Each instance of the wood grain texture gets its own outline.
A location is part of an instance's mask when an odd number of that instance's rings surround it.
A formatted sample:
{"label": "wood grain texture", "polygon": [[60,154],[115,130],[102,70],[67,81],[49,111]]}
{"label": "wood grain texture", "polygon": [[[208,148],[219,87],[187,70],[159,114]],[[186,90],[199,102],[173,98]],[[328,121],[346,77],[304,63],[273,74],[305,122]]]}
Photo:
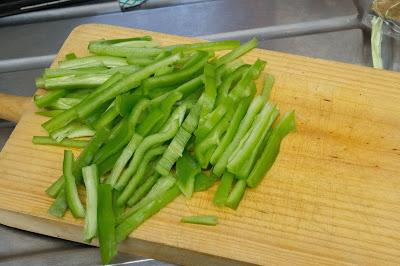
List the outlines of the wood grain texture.
{"label": "wood grain texture", "polygon": [[0,119],[4,119],[9,121],[18,122],[22,115],[25,110],[25,106],[31,101],[31,97],[17,96],[0,93]]}
{"label": "wood grain texture", "polygon": [[[256,189],[249,189],[237,211],[217,208],[211,204],[215,186],[209,192],[198,193],[190,200],[180,197],[136,230],[120,248],[125,251],[178,263],[203,265],[239,261],[245,263],[280,265],[396,265],[400,260],[400,141],[400,77],[398,73],[257,49],[244,57],[245,61],[253,62],[258,58],[268,60],[266,71],[276,76],[276,84],[272,93],[272,100],[277,103],[283,112],[292,109],[296,111],[298,131],[285,139],[277,161],[261,185]],[[55,147],[35,146],[31,143],[31,135],[45,135],[40,125],[45,119],[34,114],[35,107],[31,104],[0,154],[0,223],[35,232],[81,242],[82,221],[74,219],[69,213],[61,220],[49,216],[46,211],[52,201],[43,191],[60,175],[63,149]],[[74,52],[79,56],[87,54],[86,48],[89,40],[102,38],[127,37],[149,34],[164,44],[189,43],[195,39],[104,25],[89,24],[77,27],[70,35],[62,47],[56,60],[62,58],[66,53]],[[182,216],[209,214],[220,216],[220,223],[216,228],[179,223]]]}

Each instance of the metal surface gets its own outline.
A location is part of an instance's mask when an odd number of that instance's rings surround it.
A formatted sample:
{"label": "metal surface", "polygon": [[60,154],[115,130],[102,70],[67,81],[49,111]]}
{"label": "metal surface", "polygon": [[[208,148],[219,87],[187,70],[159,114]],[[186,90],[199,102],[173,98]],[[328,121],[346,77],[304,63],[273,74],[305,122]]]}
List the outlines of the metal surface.
{"label": "metal surface", "polygon": [[[105,2],[89,5],[37,12],[0,19],[0,91],[21,95],[32,95],[35,89],[33,81],[50,62],[68,34],[75,26],[85,23],[106,23],[189,36],[198,36],[211,40],[217,40],[227,38],[246,39],[256,36],[262,40],[259,47],[315,57],[371,66],[369,33],[360,23],[360,18],[367,8],[368,0],[355,0],[355,5],[350,0],[254,0],[248,1],[232,0],[206,1],[150,0],[140,9],[120,14],[116,2]],[[9,265],[92,265],[100,263],[97,249],[83,245],[30,233],[6,227],[0,225],[0,264]],[[385,38],[386,57],[390,58],[389,68],[400,71],[400,42]],[[166,265],[161,262],[120,254],[114,262],[139,265]],[[0,121],[0,149],[12,130],[12,124]]]}
{"label": "metal surface", "polygon": [[[72,265],[101,265],[98,248],[90,247],[85,245],[30,233],[4,226],[0,226],[1,241],[0,256],[0,265],[63,265],[67,266]],[[129,264],[148,266],[167,266],[172,264],[164,263],[151,259],[124,254],[119,254],[114,260],[114,265]]]}
{"label": "metal surface", "polygon": [[[284,52],[295,53],[301,55],[310,56],[319,58],[346,62],[350,62],[356,64],[364,65],[369,63],[368,55],[366,55],[364,49],[359,49],[363,46],[364,38],[362,30],[358,29],[353,29],[351,30],[345,30],[341,31],[300,36],[262,41],[259,46],[264,49],[275,50]],[[343,47],[347,47],[344,50]]]}
{"label": "metal surface", "polygon": [[276,25],[250,29],[207,35],[200,36],[200,38],[210,40],[239,39],[243,40],[255,37],[260,40],[280,38],[284,38],[294,36],[300,36],[304,35],[336,31],[349,29],[360,28],[361,26],[357,14],[337,17],[312,21],[302,22],[284,25]]}
{"label": "metal surface", "polygon": [[[7,36],[7,38],[2,38],[0,60],[23,57],[50,55],[56,53],[71,30],[78,25],[86,23],[103,23],[144,29],[180,35],[197,36],[257,28],[294,24],[338,17],[357,16],[357,11],[349,0],[303,0],[299,1],[281,0],[270,1],[260,0],[245,1],[239,0],[225,0],[166,7],[120,13],[114,13],[96,16],[49,21],[38,23],[18,25],[0,28],[0,36]],[[30,47],[25,49],[28,40]]]}
{"label": "metal surface", "polygon": [[48,67],[48,66],[52,61],[54,59],[55,55],[45,55],[43,56],[37,56],[18,58],[14,58],[10,59],[0,60],[0,73],[4,72],[8,72],[12,71],[12,72],[25,70],[32,69],[43,68]]}
{"label": "metal surface", "polygon": [[[109,1],[92,1],[93,3],[61,8],[45,10],[35,12],[0,18],[0,27],[5,26],[9,26],[21,24],[34,23],[52,20],[57,20],[74,18],[92,16],[101,15],[109,13],[114,13],[120,11],[119,5],[117,1]],[[145,9],[158,8],[168,6],[180,5],[198,2],[203,2],[205,1],[197,0],[152,0],[146,2],[140,6],[140,9]],[[216,0],[207,0],[211,2]],[[95,3],[100,2],[102,3]]]}

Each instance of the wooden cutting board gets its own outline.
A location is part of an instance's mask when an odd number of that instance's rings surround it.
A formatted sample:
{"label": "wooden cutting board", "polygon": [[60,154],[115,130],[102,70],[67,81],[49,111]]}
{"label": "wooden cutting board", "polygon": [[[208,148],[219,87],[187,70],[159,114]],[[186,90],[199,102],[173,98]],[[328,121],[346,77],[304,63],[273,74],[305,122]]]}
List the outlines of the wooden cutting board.
{"label": "wooden cutting board", "polygon": [[[259,58],[269,61],[265,71],[271,73],[277,78],[271,99],[283,110],[296,109],[298,131],[285,139],[277,161],[261,185],[256,189],[249,189],[237,211],[213,206],[212,201],[215,187],[208,192],[197,193],[190,201],[181,196],[131,234],[130,238],[119,247],[122,251],[182,264],[210,265],[242,262],[247,263],[277,265],[345,265],[349,264],[370,265],[396,265],[400,260],[400,74],[381,70],[257,49],[244,57],[245,61],[252,62]],[[82,220],[76,220],[68,212],[64,219],[57,219],[47,215],[47,210],[52,201],[43,191],[61,174],[63,148],[32,145],[31,136],[47,134],[39,125],[46,119],[34,114],[35,108],[31,102],[0,155],[0,223],[14,227],[82,243]],[[55,63],[67,53],[74,52],[79,56],[86,55],[88,41],[98,39],[150,35],[166,45],[195,42],[195,39],[106,25],[88,24],[75,28],[60,50]],[[220,225],[213,227],[185,224],[178,222],[183,215],[215,214],[220,218]]]}

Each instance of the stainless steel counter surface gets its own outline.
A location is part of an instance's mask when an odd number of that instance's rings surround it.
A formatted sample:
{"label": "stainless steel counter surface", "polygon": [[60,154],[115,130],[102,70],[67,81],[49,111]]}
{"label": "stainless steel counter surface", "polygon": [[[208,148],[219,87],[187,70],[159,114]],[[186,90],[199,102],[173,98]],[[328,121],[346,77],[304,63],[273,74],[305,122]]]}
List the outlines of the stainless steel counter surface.
{"label": "stainless steel counter surface", "polygon": [[[85,23],[105,23],[175,34],[201,37],[212,40],[231,38],[247,39],[255,35],[261,39],[260,47],[269,49],[363,65],[371,66],[369,32],[360,23],[360,16],[369,0],[352,1],[348,0],[249,0],[188,1],[180,0],[149,0],[142,8],[122,13],[118,11],[118,7],[114,1],[84,6],[78,9],[71,7],[51,11],[43,11],[0,19],[0,91],[21,95],[32,95],[35,91],[33,80],[50,62],[68,34],[75,26]],[[95,265],[100,263],[97,249],[88,246],[26,232],[0,225],[0,265]],[[384,44],[390,53],[387,65],[391,69],[400,70],[400,42],[387,39]],[[115,263],[145,265],[168,265],[154,260],[121,254],[116,258]],[[12,130],[12,124],[0,120],[0,149]]]}
{"label": "stainless steel counter surface", "polygon": [[[357,16],[357,11],[350,0],[325,0],[321,1],[311,0],[292,1],[288,0],[273,1],[257,0],[246,1],[240,0],[224,0],[222,1],[206,1],[198,3],[134,11],[122,13],[118,12],[95,16],[66,19],[4,27],[0,28],[0,36],[8,36],[2,39],[2,46],[4,50],[0,53],[0,59],[4,59],[55,54],[69,33],[75,26],[85,23],[103,23],[144,29],[180,35],[195,36],[206,35],[269,26],[293,24],[308,21],[316,21],[329,18],[348,16]],[[30,49],[25,49],[28,42]]]}
{"label": "stainless steel counter surface", "polygon": [[[85,245],[31,233],[4,226],[0,226],[1,243],[0,254],[0,265],[60,265],[68,266],[73,265],[101,265],[98,248],[90,247]],[[122,264],[130,264],[148,266],[167,266],[172,264],[165,263],[152,259],[124,254],[119,254],[113,261],[115,265]]]}

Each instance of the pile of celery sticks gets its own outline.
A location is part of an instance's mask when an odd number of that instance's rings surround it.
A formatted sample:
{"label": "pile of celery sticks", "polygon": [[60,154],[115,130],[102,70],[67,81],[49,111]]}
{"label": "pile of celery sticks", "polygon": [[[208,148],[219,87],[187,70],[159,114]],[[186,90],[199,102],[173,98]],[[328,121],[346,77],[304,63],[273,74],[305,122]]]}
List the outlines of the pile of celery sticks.
{"label": "pile of celery sticks", "polygon": [[[194,192],[206,190],[219,181],[213,201],[216,205],[237,209],[247,187],[253,188],[258,185],[277,157],[282,139],[295,129],[294,111],[285,114],[278,120],[279,108],[268,100],[275,78],[267,74],[261,92],[257,94],[255,83],[267,63],[258,59],[252,66],[237,59],[257,46],[257,40],[253,39],[242,45],[235,40],[176,45],[163,47],[149,36],[135,38],[91,41],[87,49],[94,55],[78,58],[72,53],[67,55],[57,68],[45,69],[43,76],[36,79],[36,86],[47,91],[41,95],[35,95],[34,102],[42,110],[38,114],[50,117],[42,126],[50,136],[33,136],[33,143],[62,146],[83,149],[75,159],[71,150],[64,150],[63,174],[46,190],[47,194],[55,199],[49,210],[50,214],[61,218],[69,208],[74,217],[85,219],[84,240],[89,243],[93,238],[98,237],[103,264],[108,263],[117,252],[117,244],[125,239],[137,227],[181,194],[190,198]],[[216,216],[183,217],[182,222],[216,225]],[[78,193],[78,186],[85,187],[86,197],[84,205]],[[216,57],[215,52],[224,51],[222,56]]]}

